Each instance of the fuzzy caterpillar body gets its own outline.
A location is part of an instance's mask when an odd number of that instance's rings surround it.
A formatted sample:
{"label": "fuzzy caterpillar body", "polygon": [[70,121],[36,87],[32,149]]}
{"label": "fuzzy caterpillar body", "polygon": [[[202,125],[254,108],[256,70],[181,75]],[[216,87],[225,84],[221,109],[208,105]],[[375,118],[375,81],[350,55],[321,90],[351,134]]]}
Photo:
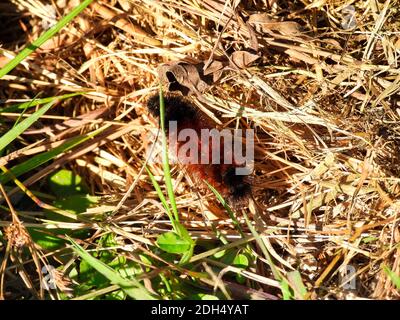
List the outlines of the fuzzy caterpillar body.
{"label": "fuzzy caterpillar body", "polygon": [[[207,117],[181,96],[164,95],[165,115],[165,120],[166,135],[170,130],[169,125],[170,121],[176,121],[176,134],[179,135],[183,130],[188,129],[194,130],[199,138],[198,143],[197,154],[194,154],[190,160],[201,160],[205,152],[208,164],[201,161],[188,161],[189,163],[184,164],[188,171],[201,181],[205,181],[212,186],[227,200],[230,205],[234,206],[245,205],[251,192],[251,188],[247,176],[237,174],[236,169],[244,166],[235,161],[234,155],[230,152],[224,154],[225,148],[225,139],[222,139],[220,144],[215,144],[211,138],[206,144],[202,139],[202,129],[215,130],[215,124]],[[159,95],[155,95],[148,100],[147,107],[149,111],[154,117],[159,118],[160,112]],[[175,148],[171,149],[180,154],[186,143],[178,140]],[[218,155],[220,159],[219,163],[213,163],[210,158],[213,153]],[[230,163],[225,163],[227,158],[231,159]],[[177,156],[177,153],[172,156]]]}

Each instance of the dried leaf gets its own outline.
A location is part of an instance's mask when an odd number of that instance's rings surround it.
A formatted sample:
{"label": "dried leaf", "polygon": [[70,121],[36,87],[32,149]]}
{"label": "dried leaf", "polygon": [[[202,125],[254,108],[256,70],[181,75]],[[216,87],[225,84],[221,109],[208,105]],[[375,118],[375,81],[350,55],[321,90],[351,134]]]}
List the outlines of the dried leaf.
{"label": "dried leaf", "polygon": [[178,62],[172,62],[162,65],[157,69],[161,82],[168,85],[168,91],[180,91],[183,95],[187,95],[191,93],[199,94],[205,91],[209,86],[203,79],[206,79],[205,75],[200,76],[199,69],[201,72],[203,64],[199,64],[195,65],[180,61]]}
{"label": "dried leaf", "polygon": [[231,66],[241,68],[245,68],[255,61],[259,58],[259,56],[246,51],[235,51],[231,56]]}
{"label": "dried leaf", "polygon": [[253,50],[258,51],[259,45],[256,33],[254,29],[249,22],[246,22],[246,26],[248,30],[249,34],[250,42],[250,46]]}
{"label": "dried leaf", "polygon": [[224,64],[220,61],[215,60],[213,61],[212,61],[210,65],[204,70],[204,75],[212,74],[213,73],[219,71],[224,68]]}
{"label": "dried leaf", "polygon": [[199,96],[208,89],[210,84],[219,80],[222,74],[227,68],[228,65],[235,68],[245,68],[259,58],[259,56],[246,51],[239,51],[232,53],[230,61],[226,61],[212,60],[207,66],[202,62],[193,64],[186,61],[176,61],[167,63],[160,66],[157,69],[160,81],[167,86],[168,91],[179,91],[184,95],[195,94]]}
{"label": "dried leaf", "polygon": [[259,14],[254,14],[249,17],[248,23],[254,25],[256,29],[260,32],[265,33],[269,33],[272,31],[278,32],[283,35],[295,35],[297,36],[301,34],[301,26],[297,22],[291,21],[278,21],[270,17],[264,13]]}
{"label": "dried leaf", "polygon": [[210,63],[204,71],[204,75],[207,75],[212,74],[213,76],[213,82],[214,82],[218,81],[220,77],[221,77],[224,70],[225,64],[220,61],[215,60]]}

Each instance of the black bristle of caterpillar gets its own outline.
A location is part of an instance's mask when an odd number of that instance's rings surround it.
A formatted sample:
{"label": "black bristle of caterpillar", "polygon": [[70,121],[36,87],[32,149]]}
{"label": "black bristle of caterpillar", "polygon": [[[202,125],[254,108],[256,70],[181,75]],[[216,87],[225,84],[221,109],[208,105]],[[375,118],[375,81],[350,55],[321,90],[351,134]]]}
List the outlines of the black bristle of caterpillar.
{"label": "black bristle of caterpillar", "polygon": [[236,172],[237,167],[231,167],[223,173],[223,182],[229,189],[228,201],[231,205],[235,206],[244,205],[248,198],[251,193],[251,187],[247,176],[243,175],[238,175]]}
{"label": "black bristle of caterpillar", "polygon": [[[187,101],[181,96],[166,95],[164,96],[165,116],[165,123],[168,123],[170,121],[177,121],[178,123],[184,121],[191,121],[197,119],[197,112],[195,108]],[[149,98],[147,103],[147,107],[149,111],[153,116],[158,118],[160,115],[160,98],[159,93]]]}

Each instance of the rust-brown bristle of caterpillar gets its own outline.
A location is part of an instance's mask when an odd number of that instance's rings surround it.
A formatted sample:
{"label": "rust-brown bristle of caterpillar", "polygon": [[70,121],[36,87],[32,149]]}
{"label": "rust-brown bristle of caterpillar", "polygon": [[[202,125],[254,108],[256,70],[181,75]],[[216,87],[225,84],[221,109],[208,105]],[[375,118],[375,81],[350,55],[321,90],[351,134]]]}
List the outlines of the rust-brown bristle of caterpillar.
{"label": "rust-brown bristle of caterpillar", "polygon": [[[232,154],[232,164],[225,164],[223,160],[225,147],[224,146],[225,139],[222,139],[220,145],[214,145],[213,140],[209,140],[208,147],[209,155],[213,154],[213,149],[218,148],[217,152],[219,153],[220,163],[216,164],[211,161],[207,164],[201,163],[202,162],[185,164],[187,171],[191,173],[201,181],[205,181],[214,187],[232,207],[238,207],[247,204],[251,192],[251,188],[247,176],[237,174],[236,169],[244,166],[236,163]],[[197,159],[201,159],[201,153],[205,151],[201,139],[201,130],[206,129],[210,130],[215,129],[215,124],[211,120],[198,110],[186,99],[180,96],[164,95],[165,117],[164,121],[167,135],[169,133],[169,121],[176,121],[177,127],[177,136],[183,129],[190,129],[194,130],[199,138],[199,145]],[[147,105],[149,111],[153,116],[158,118],[160,114],[160,110],[159,95],[155,95],[149,98]],[[180,149],[185,142],[178,142],[175,151],[179,153]]]}

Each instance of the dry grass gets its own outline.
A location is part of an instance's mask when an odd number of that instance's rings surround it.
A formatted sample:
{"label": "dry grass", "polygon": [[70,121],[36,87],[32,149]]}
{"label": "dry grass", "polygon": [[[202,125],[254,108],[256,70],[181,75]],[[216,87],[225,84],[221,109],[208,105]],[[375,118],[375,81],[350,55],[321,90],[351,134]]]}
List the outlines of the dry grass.
{"label": "dry grass", "polygon": [[[37,208],[17,204],[21,189],[11,182],[4,188],[12,201],[3,203],[0,224],[6,230],[17,214],[25,226],[54,226],[56,222],[43,219],[43,208],[50,204],[46,176],[61,168],[67,168],[80,175],[100,201],[85,216],[85,221],[59,222],[58,226],[72,230],[83,228],[90,231],[90,236],[79,242],[89,249],[98,246],[98,239],[109,231],[116,236],[118,254],[136,262],[140,254],[151,256],[157,263],[141,276],[149,290],[157,290],[155,283],[149,281],[161,273],[184,281],[191,273],[157,256],[154,246],[156,236],[172,228],[143,166],[149,142],[146,135],[155,125],[146,112],[145,100],[158,89],[157,68],[163,63],[185,59],[193,63],[231,59],[234,52],[243,50],[258,54],[260,58],[245,68],[230,68],[204,92],[190,95],[190,99],[224,125],[250,127],[256,130],[256,157],[253,192],[256,205],[243,209],[255,225],[279,271],[285,276],[290,271],[299,270],[310,299],[399,299],[400,293],[382,266],[386,266],[396,274],[400,274],[400,125],[400,68],[400,13],[398,1],[276,1],[198,1],[102,0],[95,3],[0,82],[0,100],[6,106],[38,97],[49,97],[69,93],[82,92],[86,94],[61,101],[13,144],[13,149],[0,160],[8,168],[44,151],[55,148],[70,139],[102,129],[95,137],[20,177],[24,187],[36,192]],[[172,171],[178,208],[182,221],[194,239],[203,239],[209,249],[223,246],[214,230],[218,229],[235,248],[248,248],[255,262],[246,270],[226,269],[226,265],[202,255],[206,250],[196,252],[190,269],[207,273],[210,277],[202,279],[194,277],[204,292],[222,292],[226,297],[241,298],[244,291],[258,298],[282,298],[278,286],[261,251],[239,214],[239,220],[246,239],[242,240],[232,221],[211,192],[198,191],[189,177],[176,167]],[[45,29],[74,7],[77,1],[14,0],[0,3],[1,21],[7,21],[0,32],[0,65],[4,65],[25,43],[37,38]],[[0,257],[12,257],[0,267],[5,272],[5,297],[11,299],[29,296],[43,296],[33,262],[20,250],[0,245]],[[30,244],[37,267],[48,261],[61,265],[60,291],[76,258]],[[346,269],[353,268],[356,287],[350,287],[338,280]],[[2,132],[9,130],[18,115],[13,112],[2,114]],[[164,180],[161,165],[152,164],[150,169],[160,183]],[[240,272],[246,281],[238,284],[224,273],[228,271]],[[355,15],[354,25],[346,23],[352,8]],[[6,209],[11,202],[15,203],[12,216]],[[95,212],[109,214],[99,220]],[[13,30],[15,36],[10,39],[8,30]]]}

